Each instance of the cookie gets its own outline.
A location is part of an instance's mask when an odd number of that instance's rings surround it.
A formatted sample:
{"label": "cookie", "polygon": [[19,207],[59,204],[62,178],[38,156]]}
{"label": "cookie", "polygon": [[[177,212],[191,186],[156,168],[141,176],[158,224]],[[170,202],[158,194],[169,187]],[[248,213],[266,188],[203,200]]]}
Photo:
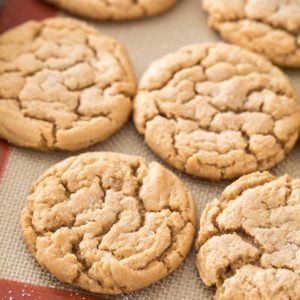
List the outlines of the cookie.
{"label": "cookie", "polygon": [[300,68],[300,0],[203,0],[203,9],[209,14],[209,26],[219,32],[224,40],[247,48],[263,55],[274,63],[284,67]]}
{"label": "cookie", "polygon": [[32,254],[42,266],[63,282],[97,293],[115,294],[126,293],[145,287],[166,276],[179,266],[187,254],[192,244],[195,231],[195,206],[190,192],[177,177],[158,163],[147,163],[143,158],[115,153],[101,153],[93,152],[69,158],[51,168],[33,184],[28,197],[28,203],[21,216],[21,224],[25,241]]}
{"label": "cookie", "polygon": [[113,39],[103,35],[91,27],[82,22],[66,18],[54,18],[39,22],[31,21],[13,29],[0,36],[0,137],[15,145],[42,150],[59,149],[72,151],[82,149],[106,139],[122,126],[127,120],[132,108],[132,98],[135,93],[135,78],[126,52],[122,45]]}
{"label": "cookie", "polygon": [[258,170],[264,170],[272,167],[283,159],[286,153],[290,151],[298,137],[300,122],[300,110],[295,98],[295,94],[287,77],[276,67],[260,56],[240,47],[221,43],[207,43],[188,46],[153,63],[143,76],[140,82],[137,95],[134,102],[134,119],[137,130],[145,136],[145,140],[152,150],[171,165],[176,168],[189,174],[215,180],[236,178],[242,175]]}
{"label": "cookie", "polygon": [[242,177],[227,187],[219,198],[208,204],[202,214],[200,222],[200,230],[196,245],[197,251],[197,266],[203,282],[208,286],[217,286],[216,299],[220,300],[267,299],[281,300],[286,299],[296,300],[300,298],[300,263],[299,259],[300,241],[300,179],[294,179],[287,175],[277,178],[266,172],[256,172]]}
{"label": "cookie", "polygon": [[95,0],[43,0],[69,12],[80,16],[89,18],[97,20],[125,20],[141,18],[150,16],[158,14],[168,9],[175,4],[177,0],[121,0],[114,1]]}

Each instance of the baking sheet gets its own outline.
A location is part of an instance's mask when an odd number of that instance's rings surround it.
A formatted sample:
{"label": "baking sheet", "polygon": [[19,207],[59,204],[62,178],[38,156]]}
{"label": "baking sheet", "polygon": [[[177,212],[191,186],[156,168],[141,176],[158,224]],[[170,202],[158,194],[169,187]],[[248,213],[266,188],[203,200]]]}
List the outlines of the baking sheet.
{"label": "baking sheet", "polygon": [[[22,240],[19,222],[19,215],[26,201],[26,195],[32,181],[36,179],[50,166],[69,156],[69,153],[57,152],[43,153],[14,147],[10,147],[8,158],[0,185],[0,278],[9,279],[37,284],[69,289],[70,287],[59,282],[48,272],[43,270],[35,261],[27,250]],[[169,11],[159,16],[149,19],[117,23],[105,22],[88,22],[104,33],[113,36],[123,43],[128,49],[138,79],[152,61],[185,45],[203,42],[220,40],[217,34],[206,27],[207,16],[201,11],[199,0],[182,0]],[[111,151],[143,156],[150,160],[158,161],[176,173],[187,185],[190,189],[196,202],[198,214],[198,219],[206,203],[220,194],[228,182],[211,182],[199,179],[177,172],[163,162],[147,148],[142,137],[138,134],[131,120],[120,131],[104,143],[92,147],[87,151]],[[123,298],[131,300],[174,299],[211,299],[214,291],[205,287],[199,277],[195,263],[195,252],[193,248],[187,258],[177,270],[165,279],[147,288],[128,295]],[[294,149],[281,164],[274,168],[272,172],[277,175],[288,173],[294,177],[300,177],[300,146],[299,141]],[[291,79],[300,100],[300,71],[284,70]],[[0,160],[4,166],[4,156],[0,152]],[[22,2],[25,7],[28,0],[15,0]],[[17,15],[23,11],[15,11]]]}

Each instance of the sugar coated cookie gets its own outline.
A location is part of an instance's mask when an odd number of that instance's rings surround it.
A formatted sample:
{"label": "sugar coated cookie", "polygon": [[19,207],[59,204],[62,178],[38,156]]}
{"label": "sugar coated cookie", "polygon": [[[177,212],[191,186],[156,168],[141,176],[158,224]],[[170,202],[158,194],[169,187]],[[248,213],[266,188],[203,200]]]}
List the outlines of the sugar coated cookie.
{"label": "sugar coated cookie", "polygon": [[145,141],[154,152],[174,167],[189,174],[215,180],[236,178],[242,175],[258,170],[269,169],[282,160],[294,145],[298,137],[300,122],[300,112],[293,89],[287,77],[278,69],[261,56],[240,47],[221,43],[208,43],[188,46],[168,55],[153,63],[143,76],[140,82],[137,95],[134,104],[134,113],[135,125],[139,132],[145,136]]}
{"label": "sugar coated cookie", "polygon": [[125,123],[131,111],[131,101],[135,91],[135,81],[132,69],[126,52],[122,45],[113,39],[103,35],[91,27],[82,22],[66,18],[54,18],[39,22],[31,21],[13,29],[0,36],[0,137],[16,145],[42,150],[59,149],[72,151],[81,149],[106,139]]}
{"label": "sugar coated cookie", "polygon": [[21,224],[25,241],[33,255],[42,266],[62,281],[87,290],[98,293],[114,294],[127,293],[145,287],[166,276],[179,266],[187,254],[192,244],[195,230],[195,207],[191,194],[182,182],[172,173],[156,162],[147,163],[143,158],[115,153],[101,153],[93,152],[69,158],[51,168],[33,184],[28,197],[28,203],[21,216]]}
{"label": "sugar coated cookie", "polygon": [[287,175],[277,178],[266,172],[261,173],[257,172],[242,177],[227,187],[219,198],[208,204],[201,216],[199,237],[196,244],[197,248],[197,264],[200,275],[204,283],[209,286],[217,286],[216,300],[242,300],[250,299],[257,300],[270,299],[279,300],[288,299],[295,300],[300,299],[300,266],[299,262],[300,240],[300,179],[294,179]]}
{"label": "sugar coated cookie", "polygon": [[141,18],[158,14],[168,9],[175,4],[178,0],[45,0],[45,1],[69,12],[80,16],[98,20],[125,20],[132,19]]}
{"label": "sugar coated cookie", "polygon": [[219,32],[224,40],[240,45],[263,55],[274,63],[284,67],[289,67],[300,68],[300,0],[203,0],[203,9],[209,14],[209,26]]}

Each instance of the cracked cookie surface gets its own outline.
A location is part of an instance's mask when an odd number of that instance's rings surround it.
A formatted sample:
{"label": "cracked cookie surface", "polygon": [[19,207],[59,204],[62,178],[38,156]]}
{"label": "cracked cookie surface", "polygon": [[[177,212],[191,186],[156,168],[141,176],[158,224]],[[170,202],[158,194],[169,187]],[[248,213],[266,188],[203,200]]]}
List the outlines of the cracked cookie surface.
{"label": "cracked cookie surface", "polygon": [[0,36],[0,136],[13,144],[42,150],[59,149],[72,151],[81,149],[106,139],[123,125],[127,120],[132,108],[132,98],[135,92],[135,79],[125,48],[112,38],[103,35],[91,27],[82,22],[66,18],[53,18],[40,22],[31,21],[13,29]]}
{"label": "cracked cookie surface", "polygon": [[300,113],[295,94],[288,79],[279,69],[257,54],[236,46],[220,43],[208,43],[188,46],[153,63],[143,76],[140,82],[137,95],[134,101],[134,119],[137,130],[145,136],[145,141],[154,152],[174,167],[189,174],[215,180],[236,178],[240,176],[254,171],[267,169],[272,167],[283,159],[286,153],[290,151],[298,137],[300,122]]}
{"label": "cracked cookie surface", "polygon": [[291,67],[300,68],[300,0],[203,0],[203,9],[209,14],[209,26],[219,32],[224,40],[246,47],[263,55],[273,62],[284,67]]}
{"label": "cracked cookie surface", "polygon": [[77,15],[94,19],[103,20],[124,20],[140,18],[146,17],[158,14],[168,9],[175,4],[178,0],[43,0],[49,3],[66,10]]}
{"label": "cracked cookie surface", "polygon": [[166,276],[179,266],[187,254],[192,244],[195,231],[195,206],[190,192],[177,177],[158,163],[147,163],[143,158],[115,153],[100,153],[94,152],[69,158],[54,166],[42,175],[38,181],[33,184],[28,197],[28,203],[22,212],[21,224],[25,241],[32,254],[41,265],[62,281],[93,292],[112,294],[126,293],[145,287]]}
{"label": "cracked cookie surface", "polygon": [[277,178],[267,172],[256,172],[242,177],[227,187],[219,198],[207,204],[201,216],[199,236],[196,243],[197,253],[197,265],[201,278],[207,286],[217,286],[216,299],[228,300],[257,299],[270,299],[279,300],[287,299],[296,300],[300,298],[300,179],[294,179],[287,175]]}

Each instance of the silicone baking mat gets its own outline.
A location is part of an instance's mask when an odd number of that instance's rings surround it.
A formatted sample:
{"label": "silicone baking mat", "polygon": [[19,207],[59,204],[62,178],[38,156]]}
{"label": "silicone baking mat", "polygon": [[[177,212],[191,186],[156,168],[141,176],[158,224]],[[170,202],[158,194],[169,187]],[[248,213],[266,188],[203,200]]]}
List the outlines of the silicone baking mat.
{"label": "silicone baking mat", "polygon": [[[69,156],[69,153],[57,152],[44,153],[13,147],[1,141],[0,146],[0,276],[0,299],[102,299],[102,296],[88,296],[61,283],[40,267],[31,256],[22,241],[19,223],[19,215],[26,201],[26,195],[30,185],[44,171],[53,164]],[[116,38],[126,46],[129,51],[138,79],[152,61],[187,44],[215,40],[219,40],[219,36],[206,27],[207,18],[201,10],[200,0],[182,0],[169,11],[159,16],[143,20],[116,23],[106,22],[88,22],[102,32]],[[193,248],[186,260],[173,274],[147,288],[125,296],[118,296],[117,299],[140,300],[167,299],[177,300],[186,299],[211,299],[214,291],[205,287],[199,278],[195,263],[195,252]],[[6,0],[0,7],[0,30],[3,31],[28,19],[39,19],[63,13],[37,0]],[[142,137],[138,134],[130,120],[121,130],[107,141],[90,148],[89,151],[114,151],[143,156],[150,160],[155,160],[165,164],[147,148]],[[199,218],[205,204],[220,194],[228,182],[216,183],[194,178],[177,172],[175,173],[185,182],[192,192],[196,202]],[[300,142],[280,165],[271,170],[274,174],[279,175],[288,173],[294,177],[300,177]],[[300,71],[284,70],[291,79],[300,100]]]}

